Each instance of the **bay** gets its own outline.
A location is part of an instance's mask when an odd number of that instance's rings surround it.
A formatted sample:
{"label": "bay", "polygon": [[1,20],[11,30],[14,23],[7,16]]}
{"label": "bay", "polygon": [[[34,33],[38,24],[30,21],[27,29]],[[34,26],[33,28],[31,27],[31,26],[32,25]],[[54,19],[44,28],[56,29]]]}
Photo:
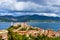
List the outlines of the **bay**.
{"label": "bay", "polygon": [[[26,22],[27,24],[34,27],[38,27],[46,30],[47,29],[51,29],[55,31],[56,31],[60,30],[60,23],[58,22]],[[11,25],[11,22],[0,22],[0,30],[8,29]],[[15,22],[14,21],[14,23],[15,23]]]}

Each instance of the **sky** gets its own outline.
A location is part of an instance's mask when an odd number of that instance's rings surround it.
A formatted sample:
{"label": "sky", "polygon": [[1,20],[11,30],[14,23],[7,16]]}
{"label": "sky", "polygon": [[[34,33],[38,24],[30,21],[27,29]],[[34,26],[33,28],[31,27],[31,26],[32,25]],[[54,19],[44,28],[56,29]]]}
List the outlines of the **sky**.
{"label": "sky", "polygon": [[56,1],[58,0],[0,0],[0,16],[7,15],[19,16],[24,15],[34,15],[34,14],[47,16],[60,17],[60,0]]}

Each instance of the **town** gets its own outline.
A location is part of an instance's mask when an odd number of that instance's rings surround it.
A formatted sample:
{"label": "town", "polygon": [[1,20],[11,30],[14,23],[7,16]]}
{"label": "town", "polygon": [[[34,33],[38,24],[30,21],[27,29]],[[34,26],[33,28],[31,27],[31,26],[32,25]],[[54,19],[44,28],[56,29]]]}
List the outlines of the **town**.
{"label": "town", "polygon": [[[18,27],[20,25],[22,27],[12,30],[15,32],[19,32],[20,35],[25,35],[23,34],[28,35],[32,34],[34,36],[39,35],[37,34],[44,35],[50,37],[60,37],[60,30],[57,31],[59,32],[56,32],[52,30],[48,29],[49,30],[40,29],[42,28],[34,27],[30,26],[25,23],[20,23],[22,24],[17,23],[12,26]],[[24,29],[22,28],[26,28],[25,30],[21,30],[19,29]]]}
{"label": "town", "polygon": [[[15,35],[12,33],[18,33],[20,35],[26,35],[26,37],[27,37],[34,36],[32,37],[43,36],[47,36],[49,38],[53,38],[60,37],[60,30],[57,31],[57,32],[50,29],[46,30],[42,29],[43,28],[33,27],[29,25],[26,24],[28,23],[14,23],[9,29],[5,30],[1,30],[0,33],[0,39],[3,40],[8,40],[9,37],[7,36]],[[28,38],[30,39],[32,38]],[[13,38],[12,40],[14,40]],[[11,30],[12,30],[12,31],[11,32]],[[10,38],[10,40],[11,40],[11,39]]]}

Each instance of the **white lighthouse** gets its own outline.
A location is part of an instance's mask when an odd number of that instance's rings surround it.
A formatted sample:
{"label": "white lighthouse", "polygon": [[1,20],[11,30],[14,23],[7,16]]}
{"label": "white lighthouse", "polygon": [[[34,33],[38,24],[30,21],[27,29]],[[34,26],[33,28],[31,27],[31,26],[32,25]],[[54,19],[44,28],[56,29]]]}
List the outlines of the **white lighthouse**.
{"label": "white lighthouse", "polygon": [[11,26],[14,25],[13,21],[12,23],[11,21]]}

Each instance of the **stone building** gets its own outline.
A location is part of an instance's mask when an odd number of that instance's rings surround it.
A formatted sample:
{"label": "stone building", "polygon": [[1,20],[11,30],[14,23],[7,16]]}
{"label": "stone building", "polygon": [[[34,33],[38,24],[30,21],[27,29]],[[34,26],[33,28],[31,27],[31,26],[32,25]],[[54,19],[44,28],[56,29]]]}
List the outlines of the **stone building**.
{"label": "stone building", "polygon": [[6,30],[0,30],[0,38],[3,40],[8,40],[8,31]]}
{"label": "stone building", "polygon": [[27,31],[19,31],[17,32],[21,35],[27,35],[25,36],[29,37],[29,35],[36,36],[38,36],[39,31],[34,30],[31,30]]}
{"label": "stone building", "polygon": [[52,30],[45,30],[45,31],[44,35],[50,37],[55,37],[56,32],[55,32]]}
{"label": "stone building", "polygon": [[40,35],[40,36],[44,35],[44,29],[39,28],[38,30]]}
{"label": "stone building", "polygon": [[59,32],[56,32],[55,36],[58,37],[60,37],[60,30],[57,31]]}

